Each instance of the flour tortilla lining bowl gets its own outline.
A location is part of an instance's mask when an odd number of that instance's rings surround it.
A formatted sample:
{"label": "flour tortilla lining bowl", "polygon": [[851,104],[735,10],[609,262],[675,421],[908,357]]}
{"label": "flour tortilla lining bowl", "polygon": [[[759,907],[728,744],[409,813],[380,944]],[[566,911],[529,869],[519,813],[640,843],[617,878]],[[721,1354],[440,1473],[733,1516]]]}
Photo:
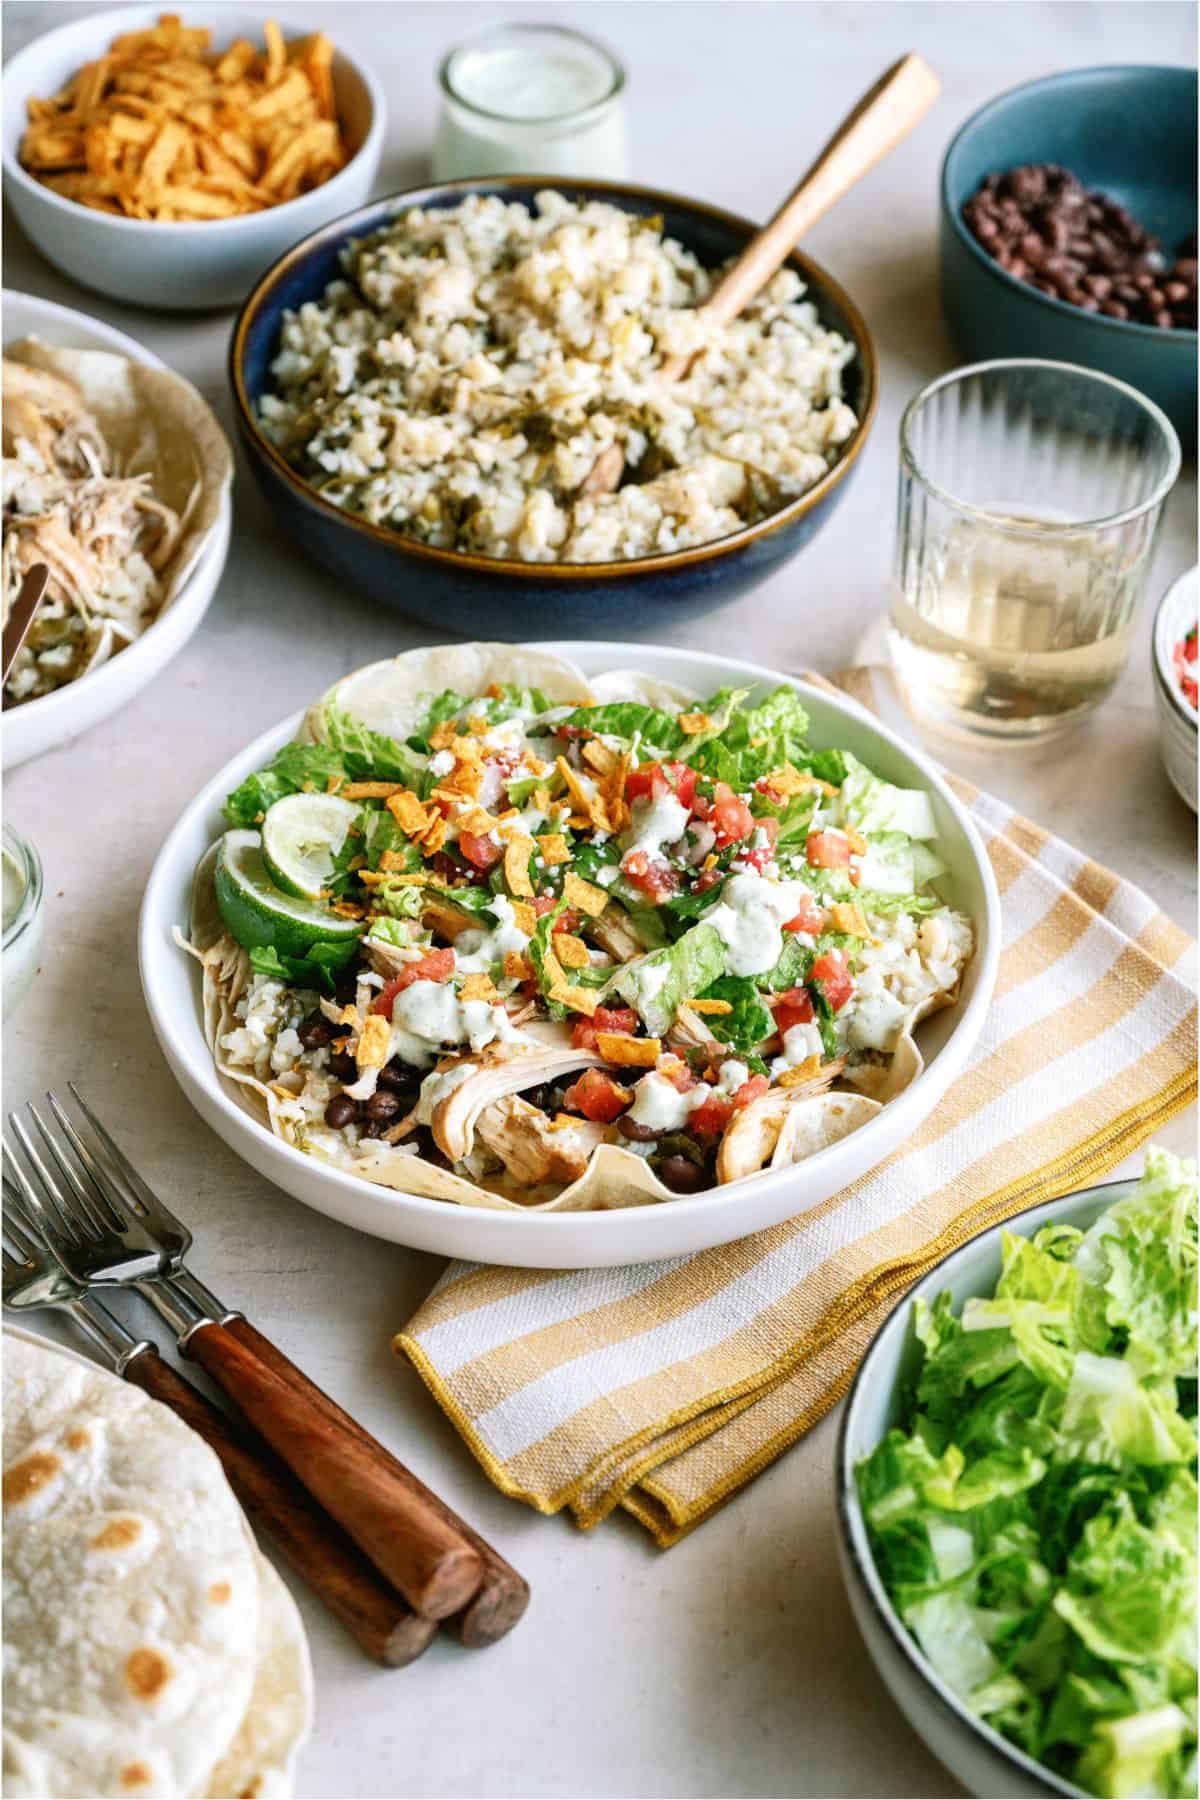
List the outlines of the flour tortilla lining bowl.
{"label": "flour tortilla lining bowl", "polygon": [[[220,1727],[196,1752],[192,1767],[202,1765],[186,1787],[174,1787],[161,1765],[154,1767],[151,1786],[116,1785],[103,1791],[118,1793],[155,1792],[221,1796],[251,1792],[265,1800],[284,1800],[291,1793],[293,1760],[312,1722],[312,1679],[307,1644],[299,1615],[288,1591],[259,1551],[213,1452],[171,1412],[86,1357],[18,1327],[4,1327],[4,1351],[21,1358],[47,1382],[53,1377],[52,1361],[62,1362],[64,1380],[78,1369],[90,1378],[75,1397],[74,1406],[97,1407],[104,1419],[106,1399],[117,1402],[112,1417],[118,1422],[139,1416],[143,1436],[147,1418],[153,1419],[170,1449],[183,1457],[214,1501],[204,1555],[213,1539],[224,1539],[236,1588],[240,1569],[254,1586],[248,1597],[236,1591],[221,1603],[234,1606],[243,1625],[247,1613],[256,1638],[248,1654],[239,1645],[236,1666],[222,1669],[217,1684],[229,1697]],[[45,1785],[45,1760],[37,1749],[10,1743],[5,1754],[5,1793],[25,1795],[100,1792],[90,1778],[84,1786]],[[123,1510],[135,1515],[146,1496],[130,1486]],[[122,1506],[111,1506],[100,1528],[122,1518]],[[211,1740],[218,1736],[225,1747],[215,1768]],[[9,1613],[7,1653],[12,1654],[14,1635]],[[14,1430],[29,1429],[23,1419]],[[190,1720],[195,1705],[184,1708]],[[221,1662],[220,1653],[206,1660]]]}

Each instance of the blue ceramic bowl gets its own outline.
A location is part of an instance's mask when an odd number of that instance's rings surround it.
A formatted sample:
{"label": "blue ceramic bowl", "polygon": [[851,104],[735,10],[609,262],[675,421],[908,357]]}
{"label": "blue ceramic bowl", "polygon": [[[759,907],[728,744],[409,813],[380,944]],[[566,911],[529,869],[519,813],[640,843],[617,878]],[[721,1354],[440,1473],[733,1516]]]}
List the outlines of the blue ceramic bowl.
{"label": "blue ceramic bowl", "polygon": [[260,431],[255,414],[278,346],[283,311],[317,298],[340,271],[338,255],[348,241],[382,227],[399,208],[455,206],[474,192],[526,203],[549,184],[578,199],[602,199],[638,215],[662,214],[665,232],[681,241],[707,265],[717,265],[737,252],[756,227],[741,217],[666,192],[599,181],[580,183],[528,177],[447,183],[411,190],[346,215],[302,240],[262,276],[242,308],[230,345],[230,373],[237,424],[258,482],[283,528],[330,572],[388,606],[444,630],[514,640],[529,636],[627,636],[644,629],[669,637],[674,624],[732,601],[760,583],[815,536],[845,492],[873,422],[877,395],[877,361],[867,325],[849,297],[823,269],[798,252],[788,261],[804,278],[822,321],[856,343],[857,355],[846,371],[846,394],[860,421],[837,463],[809,492],[761,522],[710,544],[671,553],[600,564],[532,564],[431,547],[356,517],[326,501],[289,465]]}
{"label": "blue ceramic bowl", "polygon": [[1046,295],[1007,273],[984,251],[962,221],[962,207],[986,175],[1029,163],[1055,163],[1068,169],[1089,188],[1101,190],[1121,201],[1169,253],[1197,226],[1197,75],[1192,69],[1158,66],[1118,66],[1068,71],[1002,93],[968,119],[949,146],[941,173],[941,287],[948,328],[967,361],[1029,355],[1096,368],[1139,389],[1168,413],[1186,449],[1196,443],[1197,332],[1166,330],[1091,314]]}

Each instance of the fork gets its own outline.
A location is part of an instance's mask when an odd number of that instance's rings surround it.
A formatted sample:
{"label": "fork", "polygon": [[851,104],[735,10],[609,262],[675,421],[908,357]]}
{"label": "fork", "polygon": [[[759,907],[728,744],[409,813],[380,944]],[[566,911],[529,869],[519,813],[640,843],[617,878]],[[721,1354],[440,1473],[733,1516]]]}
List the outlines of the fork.
{"label": "fork", "polygon": [[[193,1241],[189,1228],[142,1179],[73,1085],[67,1085],[95,1140],[94,1156],[54,1094],[46,1097],[76,1156],[103,1191],[109,1208],[128,1223],[137,1223],[169,1259],[166,1273],[132,1283],[174,1331],[185,1353],[201,1324],[218,1323],[268,1370],[304,1395],[336,1431],[352,1433],[381,1458],[397,1481],[415,1486],[423,1503],[433,1510],[446,1529],[463,1537],[482,1563],[482,1581],[453,1621],[465,1646],[483,1647],[499,1640],[521,1619],[529,1603],[529,1588],[523,1577],[485,1540],[450,1509],[285,1356],[239,1312],[229,1310],[183,1263]],[[203,1342],[192,1353],[203,1363]],[[98,1164],[102,1158],[109,1177]]]}
{"label": "fork", "polygon": [[9,1127],[25,1162],[9,1152],[9,1167],[24,1202],[52,1252],[76,1281],[90,1285],[137,1285],[175,1330],[182,1352],[197,1361],[235,1403],[312,1494],[419,1613],[437,1621],[463,1609],[478,1592],[483,1576],[482,1560],[447,1509],[434,1509],[429,1491],[361,1429],[347,1430],[341,1418],[313,1401],[292,1365],[270,1346],[285,1375],[245,1346],[225,1322],[231,1315],[210,1296],[216,1317],[205,1313],[173,1286],[168,1295],[154,1283],[176,1273],[189,1239],[87,1111],[85,1115],[102,1153],[94,1154],[53,1094],[47,1096],[58,1130],[31,1104],[25,1110],[42,1148],[18,1113],[9,1114]]}
{"label": "fork", "polygon": [[421,1654],[436,1633],[435,1623],[413,1612],[334,1522],[326,1516],[268,1448],[235,1428],[233,1422],[163,1360],[152,1342],[136,1339],[98,1298],[64,1271],[40,1236],[15,1187],[4,1174],[3,1306],[18,1313],[49,1307],[66,1313],[114,1372],[170,1408],[214,1449],[234,1490],[255,1525],[271,1537],[277,1549],[372,1658],[390,1667],[404,1666]]}

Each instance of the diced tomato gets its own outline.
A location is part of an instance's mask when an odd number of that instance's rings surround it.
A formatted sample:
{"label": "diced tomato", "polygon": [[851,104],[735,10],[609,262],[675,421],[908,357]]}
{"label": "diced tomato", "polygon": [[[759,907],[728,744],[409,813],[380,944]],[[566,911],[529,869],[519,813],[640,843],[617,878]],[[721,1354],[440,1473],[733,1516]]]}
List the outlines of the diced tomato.
{"label": "diced tomato", "polygon": [[810,866],[825,868],[841,868],[849,866],[851,853],[848,839],[840,831],[823,830],[809,833],[806,842],[806,857]]}
{"label": "diced tomato", "polygon": [[781,1036],[795,1025],[811,1022],[815,1016],[811,997],[806,988],[799,986],[786,990],[778,995],[774,1004],[774,1019]]}
{"label": "diced tomato", "polygon": [[611,1008],[599,1007],[591,1018],[579,1017],[574,1023],[572,1041],[575,1048],[595,1051],[597,1047],[597,1032],[604,1032],[631,1035],[635,1033],[639,1022],[637,1012],[631,1008]]}
{"label": "diced tomato", "polygon": [[705,892],[724,878],[725,872],[722,868],[702,869],[694,885],[694,891],[699,892]]}
{"label": "diced tomato", "polygon": [[555,728],[555,735],[568,739],[578,739],[589,738],[595,735],[590,728],[563,724]]}
{"label": "diced tomato", "polygon": [[557,902],[553,895],[538,895],[532,902],[535,911],[535,915],[539,918],[552,911]]}
{"label": "diced tomato", "polygon": [[693,1134],[702,1137],[713,1137],[722,1133],[734,1110],[733,1096],[714,1090],[701,1104],[690,1113],[687,1126]]}
{"label": "diced tomato", "polygon": [[626,777],[625,796],[630,803],[640,799],[655,799],[671,791],[685,807],[692,808],[698,773],[685,763],[677,762],[656,763],[651,762],[630,771]]}
{"label": "diced tomato", "polygon": [[653,860],[643,850],[634,850],[627,854],[621,864],[621,873],[637,886],[656,904],[660,904],[677,892],[681,884],[681,876],[663,861]]}
{"label": "diced tomato", "polygon": [[606,1074],[597,1068],[587,1068],[563,1096],[564,1109],[581,1113],[584,1117],[594,1122],[609,1123],[616,1119],[630,1104],[628,1092],[623,1090]]}
{"label": "diced tomato", "polygon": [[487,870],[500,861],[504,853],[502,846],[495,843],[489,835],[478,835],[462,830],[459,837],[459,846],[463,856],[478,869]]}
{"label": "diced tomato", "polygon": [[552,936],[561,933],[574,933],[578,927],[580,915],[577,909],[566,907],[555,922],[552,928]]}
{"label": "diced tomato", "polygon": [[674,1086],[679,1093],[687,1092],[697,1085],[697,1077],[683,1060],[676,1057],[670,1056],[661,1060],[657,1072]]}
{"label": "diced tomato", "polygon": [[752,1074],[746,1082],[740,1085],[733,1095],[733,1109],[740,1110],[748,1106],[767,1092],[770,1084],[768,1078],[761,1074]]}
{"label": "diced tomato", "polygon": [[718,782],[715,787],[712,819],[716,833],[716,844],[721,847],[737,842],[751,833],[756,822],[747,802],[738,797],[726,783]]}
{"label": "diced tomato", "polygon": [[789,933],[802,932],[814,936],[818,934],[824,925],[825,913],[813,896],[806,895],[802,900],[796,914],[782,926],[782,930]]}
{"label": "diced tomato", "polygon": [[709,797],[699,794],[694,794],[691,804],[693,816],[700,820],[707,820],[711,815],[713,808],[713,802]]}
{"label": "diced tomato", "polygon": [[410,964],[396,976],[388,980],[369,1008],[371,1013],[390,1017],[393,1003],[397,995],[417,981],[446,982],[454,972],[455,956],[452,948],[446,947],[433,950],[417,961]]}
{"label": "diced tomato", "polygon": [[816,958],[809,973],[809,982],[819,984],[827,1002],[834,1012],[839,1011],[847,1002],[853,991],[853,979],[849,970],[844,953],[839,949],[833,949]]}

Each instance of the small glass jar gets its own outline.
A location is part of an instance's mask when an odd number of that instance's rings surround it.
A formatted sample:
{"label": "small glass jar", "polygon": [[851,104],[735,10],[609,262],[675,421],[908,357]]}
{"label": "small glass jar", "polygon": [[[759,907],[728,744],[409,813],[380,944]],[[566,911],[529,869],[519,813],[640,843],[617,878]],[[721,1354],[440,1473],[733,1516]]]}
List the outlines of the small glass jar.
{"label": "small glass jar", "polygon": [[41,862],[33,845],[5,823],[2,836],[3,930],[0,972],[4,1013],[9,1014],[29,987],[38,966],[43,932],[43,880]]}
{"label": "small glass jar", "polygon": [[517,23],[488,28],[471,36],[447,54],[438,73],[444,101],[433,147],[433,173],[436,180],[523,174],[622,179],[626,172],[622,66],[600,43],[578,32],[551,24]]}

